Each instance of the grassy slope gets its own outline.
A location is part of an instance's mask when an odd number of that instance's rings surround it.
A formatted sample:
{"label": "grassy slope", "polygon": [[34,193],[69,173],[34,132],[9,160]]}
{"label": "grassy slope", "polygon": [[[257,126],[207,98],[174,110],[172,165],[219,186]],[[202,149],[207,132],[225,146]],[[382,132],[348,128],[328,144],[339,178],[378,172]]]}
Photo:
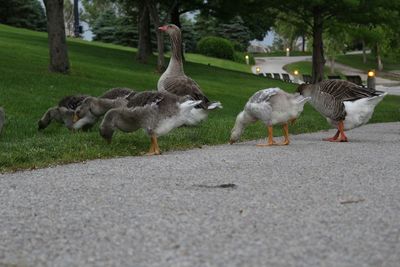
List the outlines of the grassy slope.
{"label": "grassy slope", "polygon": [[[81,132],[75,133],[70,132],[64,127],[54,124],[41,133],[37,131],[37,121],[48,108],[55,105],[65,95],[80,93],[98,95],[110,88],[118,86],[126,86],[138,90],[155,89],[159,75],[154,71],[155,57],[146,66],[135,62],[135,49],[100,43],[89,43],[78,40],[69,40],[69,52],[73,70],[70,75],[51,74],[47,71],[48,55],[46,34],[23,30],[0,25],[0,106],[4,106],[7,114],[6,126],[0,138],[0,172],[9,171],[22,168],[31,168],[47,166],[52,164],[81,161],[89,159],[133,155],[138,155],[148,150],[149,140],[143,131],[127,134],[118,132],[114,137],[113,144],[108,146],[100,137],[96,126],[91,132],[85,133]],[[210,99],[219,100],[223,103],[224,109],[212,112],[208,120],[197,127],[183,127],[172,132],[168,135],[160,138],[160,146],[162,150],[183,149],[209,144],[226,143],[236,116],[252,93],[262,88],[277,86],[290,91],[294,91],[294,85],[267,79],[246,73],[216,68],[217,63],[212,62],[210,66],[187,62],[185,66],[185,72],[196,80]],[[290,128],[292,133],[309,132],[328,128],[325,120],[307,105],[306,110],[295,126]],[[391,121],[400,120],[397,104],[400,98],[387,97],[377,110],[372,121]],[[259,123],[248,128],[242,139],[257,139],[265,136],[265,127]]]}
{"label": "grassy slope", "polygon": [[[312,71],[312,63],[309,61],[299,61],[301,62],[297,62],[286,65],[283,67],[286,71],[290,73],[294,73],[294,70],[298,70],[300,74],[307,74],[311,75]],[[331,75],[330,72],[330,70],[328,66],[325,66],[324,68],[325,76],[327,75]],[[340,73],[339,72],[335,72],[335,75],[340,75]]]}
{"label": "grassy slope", "polygon": [[[354,55],[342,55],[338,57],[337,62],[359,69],[366,71],[366,72],[372,69],[377,69],[376,62],[376,61],[373,56],[374,55],[368,54],[367,57],[367,62],[365,65],[362,61],[362,56],[361,54],[358,54]],[[384,71],[387,71],[400,70],[400,62],[397,61],[392,59],[385,58],[381,60],[383,61]]]}

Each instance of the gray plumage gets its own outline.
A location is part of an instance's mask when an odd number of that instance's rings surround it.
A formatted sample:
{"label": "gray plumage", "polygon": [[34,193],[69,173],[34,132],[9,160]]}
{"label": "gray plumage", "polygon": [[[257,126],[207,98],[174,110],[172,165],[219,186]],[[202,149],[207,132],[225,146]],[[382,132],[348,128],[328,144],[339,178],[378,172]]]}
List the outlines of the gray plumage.
{"label": "gray plumage", "polygon": [[49,108],[38,122],[38,130],[42,130],[48,127],[51,122],[54,121],[65,125],[68,129],[72,129],[73,123],[73,117],[75,109],[78,107],[87,96],[88,95],[73,95],[64,97],[59,101],[58,105],[53,107]]}
{"label": "gray plumage", "polygon": [[[239,113],[236,119],[235,124],[232,130],[230,140],[231,144],[238,141],[244,130],[249,124],[261,121],[267,126],[271,127],[277,124],[287,125],[287,123],[296,119],[301,113],[306,102],[311,99],[308,97],[304,97],[298,94],[290,94],[278,88],[268,88],[256,92],[249,99],[245,106],[243,111]],[[288,134],[285,139],[289,142]],[[272,135],[269,139],[272,140]]]}
{"label": "gray plumage", "polygon": [[[134,97],[130,99],[126,107],[114,108],[107,112],[100,126],[100,135],[110,143],[114,132],[118,129],[124,132],[132,132],[142,128],[145,130],[148,135],[152,137],[152,146],[154,145],[153,140],[162,135],[166,134],[173,129],[183,125],[186,117],[194,107],[200,103],[200,101],[193,101],[165,92],[148,91],[137,93]],[[159,155],[158,145],[157,149],[149,151]]]}
{"label": "gray plumage", "polygon": [[103,116],[106,112],[112,108],[123,106],[127,104],[129,99],[133,97],[137,93],[133,90],[128,88],[114,88],[109,90],[99,97],[88,97],[84,99],[80,106],[76,109],[75,114],[78,120],[74,123],[73,127],[76,131],[88,125],[94,125],[97,121],[99,117]]}
{"label": "gray plumage", "polygon": [[363,98],[367,98],[381,95],[383,93],[372,89],[362,87],[350,82],[342,80],[326,80],[316,84],[303,84],[298,87],[298,92],[305,96],[310,96],[311,100],[310,102],[313,107],[324,116],[334,121],[340,121],[345,119],[346,113],[344,102],[348,100],[352,102]]}
{"label": "gray plumage", "polygon": [[122,88],[116,87],[118,88],[113,88],[107,91],[100,96],[100,98],[113,99],[121,98],[122,97],[126,97],[132,94],[134,95],[136,93],[133,89],[121,87]]}
{"label": "gray plumage", "polygon": [[1,134],[5,121],[5,112],[3,108],[1,106],[0,109],[0,134]]}
{"label": "gray plumage", "polygon": [[[181,96],[189,95],[195,101],[199,100],[202,102],[195,109],[202,109],[205,111],[217,108],[222,108],[221,102],[210,101],[201,90],[198,84],[184,73],[182,60],[181,35],[181,30],[175,25],[171,24],[159,28],[170,36],[172,51],[171,58],[167,69],[159,79],[157,87],[159,91],[164,91]],[[191,120],[188,124],[196,124],[207,116],[206,114],[201,114],[197,113],[193,114]]]}

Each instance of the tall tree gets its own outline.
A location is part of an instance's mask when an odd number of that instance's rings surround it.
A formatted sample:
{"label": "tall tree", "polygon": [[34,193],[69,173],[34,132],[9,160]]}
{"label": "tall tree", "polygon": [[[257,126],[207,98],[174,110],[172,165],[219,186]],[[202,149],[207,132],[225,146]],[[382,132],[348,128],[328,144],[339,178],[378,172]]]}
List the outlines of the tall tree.
{"label": "tall tree", "polygon": [[2,0],[0,10],[0,23],[9,25],[17,27],[25,28],[40,31],[46,31],[46,18],[42,7],[38,0]]}
{"label": "tall tree", "polygon": [[66,39],[64,17],[63,8],[64,4],[64,0],[43,0],[46,7],[48,37],[50,61],[49,68],[50,72],[68,73],[70,68]]}
{"label": "tall tree", "polygon": [[152,53],[151,41],[150,24],[150,16],[149,11],[147,5],[143,1],[139,1],[138,4],[138,32],[139,36],[138,47],[137,60],[142,63],[147,63],[148,58]]}
{"label": "tall tree", "polygon": [[342,23],[354,24],[381,23],[384,21],[393,19],[396,14],[392,12],[397,12],[397,19],[400,6],[400,1],[370,0],[305,0],[301,1],[289,0],[284,1],[278,0],[271,0],[269,3],[271,7],[276,8],[279,12],[283,10],[290,18],[294,18],[298,21],[302,21],[307,24],[313,40],[312,73],[314,83],[322,80],[325,61],[323,45],[323,34],[324,30],[334,25],[333,21],[339,21]]}
{"label": "tall tree", "polygon": [[79,0],[74,0],[73,10],[74,16],[74,37],[79,38],[80,36],[80,30],[79,13]]}
{"label": "tall tree", "polygon": [[146,0],[146,4],[149,11],[150,16],[153,22],[154,28],[156,33],[157,41],[157,49],[158,53],[157,62],[157,71],[161,73],[165,70],[164,46],[164,36],[162,32],[158,29],[162,25],[162,21],[160,17],[161,10],[161,5],[155,1],[153,0]]}

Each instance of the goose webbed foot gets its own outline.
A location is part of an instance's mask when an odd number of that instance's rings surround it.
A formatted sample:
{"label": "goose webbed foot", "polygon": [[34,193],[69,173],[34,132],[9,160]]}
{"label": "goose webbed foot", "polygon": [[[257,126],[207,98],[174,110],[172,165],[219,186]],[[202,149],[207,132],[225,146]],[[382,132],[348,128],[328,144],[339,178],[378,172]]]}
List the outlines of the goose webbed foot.
{"label": "goose webbed foot", "polygon": [[160,155],[161,153],[161,152],[158,145],[157,137],[156,135],[152,135],[151,138],[151,143],[150,148],[148,153],[146,153],[147,156]]}
{"label": "goose webbed foot", "polygon": [[348,142],[347,136],[345,135],[344,130],[344,126],[343,121],[340,121],[338,124],[338,129],[336,133],[333,137],[329,138],[324,138],[323,141],[336,142]]}
{"label": "goose webbed foot", "polygon": [[278,145],[289,145],[290,143],[289,136],[288,123],[286,123],[283,125],[284,135],[284,141]]}
{"label": "goose webbed foot", "polygon": [[269,146],[277,145],[277,144],[273,139],[273,127],[271,126],[266,127],[268,128],[268,134],[267,143],[263,144],[257,144],[256,146],[262,147]]}

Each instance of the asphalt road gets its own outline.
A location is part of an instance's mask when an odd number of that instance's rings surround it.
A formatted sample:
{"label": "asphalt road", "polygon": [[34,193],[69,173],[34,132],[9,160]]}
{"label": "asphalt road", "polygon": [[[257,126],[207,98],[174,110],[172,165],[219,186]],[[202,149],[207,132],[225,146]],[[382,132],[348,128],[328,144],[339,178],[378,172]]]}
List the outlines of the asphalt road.
{"label": "asphalt road", "polygon": [[285,147],[255,147],[256,141],[184,151],[172,152],[153,157],[132,157],[93,161],[44,169],[0,175],[0,266],[396,266],[400,265],[400,123],[368,125],[348,132],[350,143],[328,143],[320,140],[335,131],[292,136],[292,144]]}

